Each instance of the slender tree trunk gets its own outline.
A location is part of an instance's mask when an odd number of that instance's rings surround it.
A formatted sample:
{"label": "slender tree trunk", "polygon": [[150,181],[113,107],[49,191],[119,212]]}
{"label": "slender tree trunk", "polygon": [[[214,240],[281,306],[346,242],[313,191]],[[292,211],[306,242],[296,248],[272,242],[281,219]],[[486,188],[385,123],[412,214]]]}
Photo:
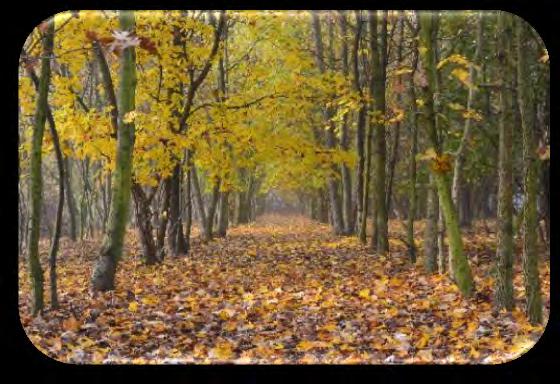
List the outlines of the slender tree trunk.
{"label": "slender tree trunk", "polygon": [[[430,175],[430,186],[427,195],[427,210],[424,244],[424,263],[426,270],[430,273],[435,273],[437,266],[437,254],[438,250],[437,237],[437,226],[439,214],[439,206],[437,192],[435,186],[434,178]],[[445,268],[440,265],[440,273],[442,273]]]}
{"label": "slender tree trunk", "polygon": [[[338,190],[338,183],[335,176],[329,176],[327,182],[327,187],[330,205],[333,229],[336,234],[342,234],[344,229],[342,215],[342,206]],[[314,35],[316,52],[315,59],[320,72],[325,74],[326,68],[323,56],[324,52],[321,31],[321,25],[318,13],[313,11],[312,16],[312,24]],[[334,133],[334,123],[330,120],[333,115],[333,108],[323,108],[324,121],[328,123],[328,128],[326,132],[326,144],[327,148],[332,149],[336,146],[336,141]],[[330,39],[329,50],[332,57],[333,54],[333,41],[332,41],[334,30],[333,24],[330,20],[328,21]],[[332,166],[332,171],[335,175],[338,173],[336,167]],[[331,62],[335,60],[331,59]]]}
{"label": "slender tree trunk", "polygon": [[531,324],[539,324],[543,322],[542,309],[542,301],[540,289],[540,282],[538,265],[537,236],[538,219],[537,210],[538,177],[535,138],[535,107],[533,89],[529,83],[530,73],[529,62],[535,62],[536,58],[530,45],[531,41],[527,30],[528,26],[523,20],[517,20],[516,27],[516,38],[518,61],[517,71],[518,91],[518,104],[520,108],[523,138],[524,207],[523,212],[523,271],[525,284],[526,306],[526,312]]}
{"label": "slender tree trunk", "polygon": [[214,220],[216,213],[216,207],[217,207],[220,195],[219,191],[220,185],[220,179],[214,185],[212,189],[212,194],[208,206],[208,210],[206,216],[206,227],[204,231],[206,240],[211,240],[213,236],[213,232]]}
{"label": "slender tree trunk", "polygon": [[369,195],[370,185],[370,179],[372,151],[372,124],[368,124],[365,145],[365,153],[364,176],[363,188],[362,197],[362,211],[360,228],[359,233],[359,238],[362,243],[366,245],[367,239],[367,226],[368,206],[370,194]]}
{"label": "slender tree trunk", "polygon": [[358,159],[356,173],[356,190],[355,194],[356,210],[355,220],[356,232],[363,243],[365,243],[365,233],[361,234],[362,229],[363,205],[364,180],[365,174],[364,170],[365,162],[364,136],[365,136],[366,107],[363,98],[362,88],[360,84],[359,57],[359,49],[361,37],[362,23],[361,11],[355,11],[356,23],[356,29],[352,49],[352,70],[353,90],[359,94],[360,100],[360,107],[357,116],[356,141],[356,148]]}
{"label": "slender tree trunk", "polygon": [[191,155],[189,150],[186,150],[185,156],[186,162],[185,195],[185,254],[189,254],[191,242],[192,220],[192,211],[191,174]]}
{"label": "slender tree trunk", "polygon": [[388,219],[386,203],[386,137],[385,120],[386,104],[385,100],[386,64],[387,24],[387,12],[383,11],[383,15],[381,19],[381,31],[378,44],[377,29],[377,16],[371,11],[369,16],[370,34],[370,48],[372,60],[372,75],[370,85],[370,93],[373,99],[371,111],[373,115],[371,121],[374,127],[373,162],[374,180],[372,194],[372,204],[375,210],[374,219],[375,223],[374,228],[374,236],[372,237],[371,248],[376,250],[378,254],[385,254],[388,250]]}
{"label": "slender tree trunk", "polygon": [[417,45],[413,46],[412,71],[409,78],[408,91],[408,100],[410,107],[410,114],[409,123],[411,139],[409,162],[409,202],[407,224],[407,238],[409,259],[412,263],[416,263],[416,248],[414,238],[414,221],[416,217],[417,207],[417,195],[416,184],[417,180],[416,157],[418,150],[418,113],[416,103],[416,92],[414,82],[414,75],[417,69],[418,55]]}
{"label": "slender tree trunk", "polygon": [[168,178],[163,181],[163,196],[162,198],[163,202],[161,210],[161,214],[159,216],[159,221],[156,236],[156,247],[158,254],[158,259],[163,260],[165,256],[165,235],[167,231],[169,216],[170,195],[171,187],[171,178]]}
{"label": "slender tree trunk", "polygon": [[[396,122],[394,129],[395,130],[390,159],[388,165],[388,175],[386,197],[386,210],[388,214],[391,212],[391,204],[395,167],[398,160],[398,153],[400,138],[401,121],[400,120]],[[397,66],[401,67],[403,58],[402,53],[404,38],[404,17],[401,13],[399,17],[398,27],[399,35],[399,42],[397,48]],[[402,98],[401,93],[398,93],[396,97],[399,107],[402,103]],[[402,78],[400,75],[397,80],[399,85],[402,85]]]}
{"label": "slender tree trunk", "polygon": [[40,236],[40,232],[42,197],[42,174],[41,170],[42,158],[42,145],[48,105],[48,92],[51,75],[50,61],[53,53],[54,37],[54,17],[47,22],[47,27],[42,36],[43,44],[40,77],[38,86],[36,110],[35,111],[30,164],[30,185],[31,207],[31,225],[29,231],[28,259],[32,293],[32,300],[31,307],[32,315],[35,316],[42,312],[44,304],[43,270],[40,263],[38,245]]}
{"label": "slender tree trunk", "polygon": [[440,273],[444,273],[445,269],[445,265],[447,261],[449,276],[454,279],[454,273],[452,261],[452,257],[446,257],[444,237],[445,237],[445,223],[443,214],[443,210],[439,209],[437,221],[437,235],[438,269]]}
{"label": "slender tree trunk", "polygon": [[[57,283],[56,265],[58,248],[62,225],[62,219],[64,203],[64,188],[65,180],[64,161],[60,145],[59,137],[56,128],[55,122],[50,107],[47,102],[46,111],[46,118],[49,124],[50,132],[53,141],[53,145],[57,162],[59,192],[55,226],[52,237],[49,258],[50,285],[51,287],[51,307],[54,309],[58,308]],[[28,70],[37,92],[39,91],[40,84],[40,80],[36,75],[33,70]]]}
{"label": "slender tree trunk", "polygon": [[57,276],[56,269],[57,255],[62,226],[62,221],[64,202],[64,174],[63,157],[60,145],[58,134],[56,130],[54,120],[49,109],[49,125],[56,157],[59,177],[59,192],[55,228],[51,243],[49,258],[51,296],[51,308],[55,309],[58,308],[57,283]]}
{"label": "slender tree trunk", "polygon": [[513,309],[513,226],[512,222],[513,216],[513,197],[512,188],[513,174],[512,151],[513,140],[512,133],[512,98],[511,91],[507,89],[511,82],[510,69],[511,63],[508,57],[511,53],[511,46],[508,36],[512,36],[511,19],[505,12],[500,12],[498,16],[498,60],[501,68],[500,73],[501,86],[500,91],[499,156],[499,163],[498,170],[499,174],[498,189],[498,209],[497,224],[498,228],[497,239],[497,259],[496,291],[495,304],[499,309],[504,308],[509,311]]}
{"label": "slender tree trunk", "polygon": [[72,241],[76,241],[77,236],[76,223],[76,207],[74,198],[72,190],[71,165],[70,159],[68,157],[64,157],[65,180],[64,178],[65,185],[66,203],[67,201],[68,212],[70,231],[69,236]]}
{"label": "slender tree trunk", "polygon": [[420,15],[420,45],[425,48],[420,52],[427,79],[427,84],[424,88],[425,103],[424,108],[425,121],[432,146],[435,148],[436,158],[432,160],[430,165],[439,196],[439,203],[444,215],[450,251],[455,274],[454,279],[461,293],[466,296],[470,296],[474,291],[474,284],[468,260],[463,250],[463,244],[456,211],[451,196],[449,173],[450,167],[449,160],[443,155],[439,143],[434,105],[434,92],[437,88],[437,75],[435,49],[437,31],[434,27],[437,23],[437,13],[423,12]]}
{"label": "slender tree trunk", "polygon": [[208,225],[207,221],[211,219],[207,217],[204,206],[204,202],[202,198],[202,194],[197,173],[196,168],[193,163],[191,171],[192,192],[194,193],[194,199],[196,204],[198,216],[200,217],[201,234],[204,241],[209,241]]}
{"label": "slender tree trunk", "polygon": [[[461,201],[461,194],[463,181],[462,176],[463,169],[466,158],[466,149],[470,137],[471,119],[466,117],[464,125],[463,132],[460,144],[455,156],[452,190],[452,196],[454,205],[458,207]],[[484,16],[482,11],[478,13],[477,32],[477,43],[472,64],[469,69],[469,82],[474,85],[475,77],[475,69],[474,64],[477,64],[480,60],[482,50],[484,23]],[[474,86],[470,86],[468,90],[467,103],[467,111],[471,111],[473,107],[475,90]],[[460,215],[461,224],[468,224],[463,215]]]}
{"label": "slender tree trunk", "polygon": [[[344,234],[349,235],[354,232],[354,219],[352,203],[352,188],[351,169],[345,164],[341,165],[342,185],[343,196],[342,200],[343,210]],[[345,77],[349,77],[349,66],[348,59],[349,54],[348,50],[347,33],[347,22],[345,12],[339,12],[340,30],[342,37],[341,57],[342,65],[342,71]],[[348,151],[350,146],[349,139],[350,141],[347,115],[345,115],[342,122],[341,139],[341,150]]]}
{"label": "slender tree trunk", "polygon": [[[113,173],[112,187],[114,192],[111,205],[111,210],[107,233],[100,253],[100,257],[94,269],[92,276],[93,291],[105,291],[114,289],[114,283],[118,260],[121,256],[130,202],[132,175],[132,161],[134,141],[134,122],[124,122],[124,116],[135,108],[136,72],[136,57],[134,47],[128,47],[122,51],[121,59],[118,114],[117,154],[115,171]],[[133,31],[135,23],[133,11],[119,11],[120,28],[124,30]]]}

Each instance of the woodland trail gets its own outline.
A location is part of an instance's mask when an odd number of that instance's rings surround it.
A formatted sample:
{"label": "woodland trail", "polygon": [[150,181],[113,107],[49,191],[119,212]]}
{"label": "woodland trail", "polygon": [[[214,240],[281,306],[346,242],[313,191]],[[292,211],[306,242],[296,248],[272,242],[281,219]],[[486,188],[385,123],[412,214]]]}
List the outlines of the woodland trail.
{"label": "woodland trail", "polygon": [[[513,358],[533,345],[544,328],[528,325],[523,313],[522,280],[515,279],[516,309],[510,314],[492,312],[493,279],[489,271],[493,252],[488,243],[495,241],[476,236],[466,239],[478,291],[472,299],[464,299],[446,275],[428,275],[423,271],[421,260],[414,266],[406,259],[405,245],[391,237],[389,255],[382,257],[372,254],[353,237],[336,237],[328,227],[298,216],[265,216],[252,225],[231,228],[226,239],[217,239],[207,244],[200,243],[195,231],[190,256],[181,258],[167,258],[162,265],[142,266],[133,235],[129,234],[126,254],[119,267],[115,291],[91,297],[88,284],[98,242],[62,244],[59,277],[60,308],[34,320],[28,315],[29,288],[25,263],[20,263],[20,310],[22,322],[31,341],[46,354],[64,362],[103,363],[347,363],[495,363]],[[548,268],[547,264],[542,268],[546,309],[549,301]],[[398,224],[390,223],[391,235],[401,230]],[[42,258],[46,257],[48,246],[43,244]]]}

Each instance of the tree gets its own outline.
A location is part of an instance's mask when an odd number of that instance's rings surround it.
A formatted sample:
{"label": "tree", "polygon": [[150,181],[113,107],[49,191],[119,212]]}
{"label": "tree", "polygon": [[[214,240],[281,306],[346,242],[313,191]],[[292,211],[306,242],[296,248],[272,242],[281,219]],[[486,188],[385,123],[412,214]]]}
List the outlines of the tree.
{"label": "tree", "polygon": [[430,169],[435,181],[439,198],[440,207],[443,211],[450,250],[450,255],[454,269],[454,279],[463,295],[470,296],[474,291],[474,286],[472,274],[469,264],[463,249],[463,244],[458,221],[456,209],[451,198],[450,181],[448,172],[450,171],[449,157],[445,156],[439,144],[434,107],[434,90],[436,86],[436,59],[434,54],[435,36],[433,27],[437,20],[437,13],[421,12],[420,17],[420,45],[419,50],[427,80],[424,89],[424,120],[428,136],[433,149],[430,158]]}
{"label": "tree", "polygon": [[48,100],[48,96],[51,74],[51,57],[53,53],[54,31],[54,18],[42,24],[41,28],[42,32],[41,38],[43,43],[43,49],[41,61],[41,67],[33,129],[32,146],[30,165],[31,224],[29,228],[28,260],[32,291],[32,315],[37,315],[43,310],[44,302],[43,271],[40,263],[38,246],[40,233],[42,194],[42,174],[41,170],[42,158],[42,148],[44,129],[47,116]]}
{"label": "tree", "polygon": [[372,74],[370,84],[370,92],[372,99],[370,112],[371,116],[370,124],[373,124],[373,167],[374,177],[372,203],[374,210],[374,234],[371,241],[371,248],[377,250],[378,254],[388,253],[388,219],[386,203],[386,133],[385,125],[386,101],[385,93],[387,56],[387,14],[385,10],[381,18],[381,34],[377,35],[377,20],[379,13],[375,16],[370,13],[370,49],[372,61]]}
{"label": "tree", "polygon": [[[105,291],[114,289],[116,271],[118,262],[121,257],[126,224],[130,202],[132,179],[132,160],[134,144],[135,125],[130,113],[134,111],[135,107],[136,73],[136,53],[133,45],[128,45],[123,48],[120,61],[121,68],[118,101],[118,124],[116,166],[112,180],[113,195],[107,232],[104,239],[99,258],[92,274],[92,287],[94,291]],[[134,33],[135,19],[133,11],[119,11],[119,18],[120,28],[124,31],[128,32],[127,37]]]}
{"label": "tree", "polygon": [[[460,144],[455,156],[452,190],[452,196],[455,206],[458,207],[461,202],[461,189],[463,181],[462,176],[466,153],[466,149],[471,133],[471,128],[472,118],[465,118],[464,126]],[[474,97],[475,93],[475,86],[473,85],[475,80],[475,63],[479,63],[482,51],[483,42],[484,17],[481,11],[477,16],[477,24],[476,47],[473,59],[473,63],[470,64],[468,81],[471,85],[468,87],[467,106],[467,112],[473,110]],[[464,222],[465,218],[461,216],[461,221]]]}
{"label": "tree", "polygon": [[[336,177],[338,173],[333,165],[332,170],[333,175],[329,177],[327,182],[330,207],[332,218],[333,231],[337,234],[342,234],[344,231],[344,227],[342,213],[342,205],[338,191],[338,184]],[[321,24],[318,12],[313,12],[312,17],[312,23],[315,42],[316,56],[316,60],[320,73],[325,73],[326,67],[324,60],[324,51],[321,30]],[[334,131],[335,127],[331,119],[334,113],[332,107],[323,108],[323,114],[324,118],[328,123],[328,127],[325,134],[327,148],[331,149],[335,148],[336,140]],[[328,24],[331,37],[333,32],[334,26],[332,21],[329,16]],[[334,54],[332,50],[332,43],[329,43],[329,50]],[[329,40],[332,42],[332,38]],[[333,64],[331,59],[331,65]]]}
{"label": "tree", "polygon": [[523,166],[524,190],[523,198],[524,202],[523,209],[523,270],[525,282],[526,312],[531,323],[535,324],[542,323],[542,304],[538,263],[537,240],[537,229],[538,225],[537,214],[537,159],[534,141],[535,135],[535,104],[533,89],[529,82],[531,77],[530,64],[536,61],[530,35],[527,31],[528,26],[523,20],[516,20],[517,69],[518,103],[520,108],[523,137]]}
{"label": "tree", "polygon": [[513,206],[512,179],[513,175],[512,150],[512,134],[513,130],[512,109],[512,98],[510,88],[512,79],[511,72],[511,62],[509,58],[512,46],[510,40],[506,37],[512,35],[511,18],[504,12],[499,12],[498,17],[498,43],[497,56],[501,69],[499,76],[500,90],[499,88],[500,110],[499,135],[499,169],[498,192],[498,225],[496,258],[497,262],[496,271],[496,292],[495,303],[498,308],[513,309],[513,228],[512,224]]}

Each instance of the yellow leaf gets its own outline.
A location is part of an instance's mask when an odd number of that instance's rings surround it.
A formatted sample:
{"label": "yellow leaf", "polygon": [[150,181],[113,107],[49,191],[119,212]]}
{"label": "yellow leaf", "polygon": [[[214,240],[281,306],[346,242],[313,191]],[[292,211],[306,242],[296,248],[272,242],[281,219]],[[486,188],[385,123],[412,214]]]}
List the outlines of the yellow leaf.
{"label": "yellow leaf", "polygon": [[322,327],[321,326],[321,330],[325,330],[326,331],[331,332],[335,331],[337,327],[335,323],[329,323]]}
{"label": "yellow leaf", "polygon": [[132,123],[135,119],[137,115],[137,112],[135,111],[130,111],[123,116],[123,122],[127,124]]}
{"label": "yellow leaf", "polygon": [[299,342],[298,344],[295,348],[299,351],[303,351],[304,352],[314,348],[314,342],[306,340]]}
{"label": "yellow leaf", "polygon": [[223,360],[228,360],[232,358],[234,354],[233,349],[231,343],[227,342],[220,342],[215,347],[210,350],[210,355],[211,357]]}
{"label": "yellow leaf", "polygon": [[462,68],[456,68],[451,71],[451,75],[458,79],[459,81],[468,87],[471,87],[472,85],[469,78],[469,72],[466,70]]}
{"label": "yellow leaf", "polygon": [[366,300],[370,299],[370,289],[366,288],[364,289],[362,289],[359,293],[359,297],[366,299]]}
{"label": "yellow leaf", "polygon": [[427,344],[430,339],[431,336],[429,334],[425,333],[423,333],[420,339],[416,344],[416,347],[420,349],[424,348]]}
{"label": "yellow leaf", "polygon": [[129,304],[128,308],[130,312],[137,312],[138,308],[138,303],[135,301],[130,303]]}
{"label": "yellow leaf", "polygon": [[154,295],[150,295],[145,297],[141,300],[143,304],[150,305],[155,305],[159,303],[159,298]]}

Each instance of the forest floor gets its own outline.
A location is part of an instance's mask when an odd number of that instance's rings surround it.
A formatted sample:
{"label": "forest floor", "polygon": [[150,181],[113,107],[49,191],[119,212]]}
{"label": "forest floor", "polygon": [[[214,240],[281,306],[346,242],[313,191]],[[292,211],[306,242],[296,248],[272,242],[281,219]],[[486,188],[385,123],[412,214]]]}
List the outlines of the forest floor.
{"label": "forest floor", "polygon": [[[465,234],[465,245],[473,270],[477,292],[471,299],[464,299],[446,275],[429,275],[423,270],[421,258],[414,266],[408,260],[404,243],[397,238],[403,235],[403,226],[395,220],[390,223],[390,254],[384,257],[372,254],[353,237],[334,237],[328,227],[298,216],[278,216],[268,215],[251,225],[230,228],[227,238],[203,244],[194,236],[189,257],[167,258],[161,266],[142,266],[133,231],[128,234],[124,258],[119,265],[115,291],[93,296],[89,292],[89,280],[100,242],[94,240],[71,243],[67,238],[62,241],[58,269],[60,310],[49,310],[48,271],[45,292],[47,309],[43,315],[34,319],[29,314],[30,295],[26,264],[20,261],[20,317],[29,338],[38,349],[59,361],[79,363],[241,363],[285,364],[326,363],[497,363],[514,359],[532,346],[543,332],[543,327],[533,327],[525,320],[522,275],[518,257],[515,266],[515,310],[510,313],[492,311],[493,274],[496,238],[480,226]],[[546,319],[549,311],[549,262],[541,262],[541,269]],[[49,241],[40,245],[45,269]],[[416,239],[421,248],[422,223],[418,224]]]}

